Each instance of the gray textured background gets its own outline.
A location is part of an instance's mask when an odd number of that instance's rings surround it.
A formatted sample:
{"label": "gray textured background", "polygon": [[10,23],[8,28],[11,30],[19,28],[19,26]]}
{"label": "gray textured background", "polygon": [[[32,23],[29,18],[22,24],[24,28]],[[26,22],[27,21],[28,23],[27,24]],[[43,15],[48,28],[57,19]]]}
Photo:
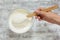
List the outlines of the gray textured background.
{"label": "gray textured background", "polygon": [[[50,6],[54,4],[58,4],[59,6],[60,2],[59,0],[44,0],[46,1],[42,0],[0,0],[0,40],[60,40],[60,26],[55,24],[48,23],[44,21],[41,21],[39,22],[35,20],[34,24],[33,22],[33,27],[30,29],[32,30],[30,30],[26,33],[22,34],[18,34],[13,32],[9,29],[8,19],[10,15],[13,10],[19,8],[23,8],[30,11],[30,10],[34,10],[33,11],[37,8],[41,6],[46,7]],[[53,11],[56,12],[58,14],[60,14],[60,8],[57,9]],[[39,24],[38,25],[38,23],[39,23]]]}

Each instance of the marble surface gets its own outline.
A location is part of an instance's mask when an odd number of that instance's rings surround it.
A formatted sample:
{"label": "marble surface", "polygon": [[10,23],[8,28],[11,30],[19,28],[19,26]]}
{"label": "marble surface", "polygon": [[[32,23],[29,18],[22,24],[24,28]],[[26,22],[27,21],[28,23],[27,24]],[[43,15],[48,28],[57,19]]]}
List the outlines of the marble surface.
{"label": "marble surface", "polygon": [[[46,0],[45,1],[43,0],[32,0],[34,1],[30,0],[31,1],[27,0],[0,0],[0,40],[60,40],[60,25],[59,25],[48,23],[44,21],[40,21],[34,20],[34,24],[33,22],[32,27],[28,32],[22,34],[18,34],[11,31],[9,28],[8,20],[10,15],[12,11],[16,9],[23,8],[29,11],[32,10],[34,11],[35,9],[41,6],[46,7],[56,4],[58,4],[59,5],[59,7],[60,7],[60,6],[59,4],[60,4],[60,0],[48,0],[50,1]],[[58,9],[57,9],[53,11],[60,15],[60,8],[59,9],[58,7]]]}

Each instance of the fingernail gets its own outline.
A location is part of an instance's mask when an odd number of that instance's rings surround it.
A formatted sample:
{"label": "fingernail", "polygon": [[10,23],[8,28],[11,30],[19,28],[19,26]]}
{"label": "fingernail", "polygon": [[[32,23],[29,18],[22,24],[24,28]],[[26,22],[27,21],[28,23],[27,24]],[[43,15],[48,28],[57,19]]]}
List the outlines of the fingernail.
{"label": "fingernail", "polygon": [[34,17],[37,19],[37,16]]}

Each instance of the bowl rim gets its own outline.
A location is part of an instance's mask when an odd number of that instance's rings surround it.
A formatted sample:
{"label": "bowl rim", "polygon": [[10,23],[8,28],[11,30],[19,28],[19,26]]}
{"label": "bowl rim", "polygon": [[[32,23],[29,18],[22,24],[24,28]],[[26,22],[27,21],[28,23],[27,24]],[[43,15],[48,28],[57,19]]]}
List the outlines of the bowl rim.
{"label": "bowl rim", "polygon": [[[32,24],[29,25],[29,27],[25,27],[25,30],[27,28],[29,29],[22,31],[24,32],[20,32],[20,29],[19,31],[15,28],[14,27],[11,22],[12,17],[11,17],[13,13],[15,10],[13,11],[12,12],[9,17],[9,29],[14,32],[16,33],[20,33],[18,34],[23,33],[24,33],[28,31],[32,26]],[[28,12],[27,10],[23,9],[24,10]],[[21,9],[20,8],[20,10],[21,10]]]}

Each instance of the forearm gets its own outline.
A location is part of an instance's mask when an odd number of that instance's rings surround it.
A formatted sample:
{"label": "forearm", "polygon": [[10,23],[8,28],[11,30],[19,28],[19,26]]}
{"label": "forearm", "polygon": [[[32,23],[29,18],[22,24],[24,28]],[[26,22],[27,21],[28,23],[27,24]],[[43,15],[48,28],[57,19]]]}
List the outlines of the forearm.
{"label": "forearm", "polygon": [[55,23],[60,25],[60,16],[58,15],[54,15],[56,16],[52,16],[54,17],[52,18],[55,22]]}
{"label": "forearm", "polygon": [[50,14],[44,14],[47,16],[43,19],[45,20],[52,23],[59,24],[60,26],[60,16],[56,14],[52,14],[54,13]]}

